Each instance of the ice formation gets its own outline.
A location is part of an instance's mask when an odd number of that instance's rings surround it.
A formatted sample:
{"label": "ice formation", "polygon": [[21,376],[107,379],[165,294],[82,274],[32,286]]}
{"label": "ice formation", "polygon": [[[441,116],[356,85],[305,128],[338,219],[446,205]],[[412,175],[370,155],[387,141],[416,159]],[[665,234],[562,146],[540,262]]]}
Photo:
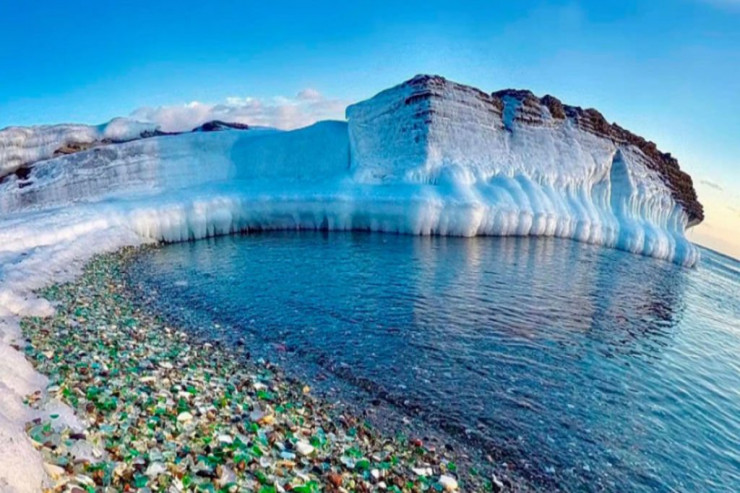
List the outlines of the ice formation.
{"label": "ice formation", "polygon": [[434,76],[420,76],[347,108],[347,122],[326,121],[298,130],[234,129],[219,121],[179,135],[164,135],[151,125],[120,119],[101,126],[64,125],[0,130],[0,356],[13,365],[0,366],[0,475],[0,488],[24,490],[5,465],[15,453],[27,463],[27,484],[39,485],[44,473],[22,431],[28,416],[20,402],[29,389],[43,384],[20,355],[7,346],[18,337],[17,319],[23,315],[49,315],[54,308],[31,293],[37,287],[75,275],[89,256],[125,245],[154,241],[180,241],[253,229],[307,228],[343,230],[354,229],[429,235],[539,235],[572,238],[690,265],[698,260],[697,250],[684,236],[685,229],[703,218],[691,181],[670,155],[659,153],[653,144],[605,121],[598,112],[567,106],[548,96],[540,99],[525,91],[506,91],[490,94]]}
{"label": "ice formation", "polygon": [[[658,152],[654,145],[604,120],[598,112],[563,105],[553,97],[537,98],[527,91],[506,91],[490,94],[437,77],[421,76],[348,108],[353,175],[357,181],[382,184],[404,183],[426,188],[436,198],[417,219],[414,233],[427,234],[488,235],[539,235],[571,238],[692,265],[697,259],[697,251],[684,237],[685,228],[703,217],[691,181],[670,156]],[[438,217],[453,208],[468,209],[452,218]]]}
{"label": "ice formation", "polygon": [[157,132],[157,128],[154,124],[136,121],[124,118],[116,118],[107,123],[95,126],[91,125],[71,124],[49,125],[30,127],[10,127],[0,130],[0,177],[17,170],[25,165],[50,158],[56,155],[77,152],[100,144],[124,142],[152,135]]}

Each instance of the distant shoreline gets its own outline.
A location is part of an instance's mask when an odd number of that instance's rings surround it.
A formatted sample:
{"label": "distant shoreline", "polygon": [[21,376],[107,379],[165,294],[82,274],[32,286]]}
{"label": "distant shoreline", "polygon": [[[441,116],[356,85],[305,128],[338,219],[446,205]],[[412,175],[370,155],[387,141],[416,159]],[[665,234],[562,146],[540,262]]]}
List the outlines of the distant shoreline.
{"label": "distant shoreline", "polygon": [[701,244],[695,243],[695,244],[701,248],[709,251],[722,257],[732,261],[735,262],[740,262],[740,258],[736,258],[730,255],[711,248]]}

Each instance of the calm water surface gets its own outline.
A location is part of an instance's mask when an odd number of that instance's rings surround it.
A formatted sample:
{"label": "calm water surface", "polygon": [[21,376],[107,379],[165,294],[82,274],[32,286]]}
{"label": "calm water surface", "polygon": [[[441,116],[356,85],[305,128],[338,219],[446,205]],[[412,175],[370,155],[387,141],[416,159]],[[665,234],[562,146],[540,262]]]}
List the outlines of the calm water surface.
{"label": "calm water surface", "polygon": [[699,268],[689,270],[661,261],[565,240],[524,238],[434,238],[352,233],[298,233],[292,232],[221,238],[174,245],[145,252],[133,269],[134,279],[158,293],[169,311],[178,306],[200,311],[268,345],[280,345],[299,365],[302,360],[336,370],[335,376],[351,385],[360,382],[379,398],[415,413],[521,471],[560,489],[574,491],[740,491],[740,263],[705,250]]}

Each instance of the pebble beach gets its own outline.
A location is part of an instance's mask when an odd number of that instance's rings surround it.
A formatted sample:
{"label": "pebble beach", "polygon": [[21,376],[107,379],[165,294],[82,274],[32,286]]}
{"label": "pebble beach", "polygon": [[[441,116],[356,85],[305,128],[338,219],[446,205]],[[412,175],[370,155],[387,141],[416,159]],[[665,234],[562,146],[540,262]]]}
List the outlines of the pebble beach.
{"label": "pebble beach", "polygon": [[452,448],[428,443],[421,438],[378,429],[363,419],[313,393],[310,383],[288,378],[274,362],[250,358],[248,349],[200,341],[136,303],[127,291],[121,270],[134,256],[136,248],[94,258],[75,282],[47,287],[38,294],[56,304],[56,315],[50,318],[23,318],[21,325],[26,342],[25,353],[37,371],[49,377],[49,387],[26,398],[27,405],[39,408],[50,399],[59,399],[72,408],[80,423],[77,427],[55,422],[55,415],[28,423],[26,431],[43,458],[51,492],[134,491],[312,492],[325,491],[498,491],[520,488],[456,457]]}

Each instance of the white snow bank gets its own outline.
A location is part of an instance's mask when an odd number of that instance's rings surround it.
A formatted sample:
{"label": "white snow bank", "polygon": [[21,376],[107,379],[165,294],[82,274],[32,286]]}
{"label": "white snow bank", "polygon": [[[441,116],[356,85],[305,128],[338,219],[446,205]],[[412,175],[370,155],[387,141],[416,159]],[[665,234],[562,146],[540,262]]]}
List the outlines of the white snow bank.
{"label": "white snow bank", "polygon": [[52,283],[68,280],[79,273],[86,260],[95,252],[112,251],[126,244],[136,244],[144,241],[129,231],[106,229],[100,221],[58,211],[52,214],[41,214],[32,221],[0,220],[0,490],[4,493],[36,493],[47,485],[46,474],[41,457],[33,447],[25,431],[25,423],[37,418],[48,420],[53,413],[58,416],[53,423],[81,430],[84,426],[73,417],[73,411],[54,399],[36,412],[23,404],[24,397],[47,387],[47,379],[36,372],[22,353],[13,349],[12,345],[24,346],[18,324],[20,315],[48,316],[53,314],[53,308],[48,302],[33,295],[31,291]]}
{"label": "white snow bank", "polygon": [[88,146],[102,141],[117,142],[123,142],[139,138],[147,132],[154,132],[157,128],[156,124],[140,122],[124,118],[116,118],[107,123],[95,126],[90,125],[74,124],[49,125],[26,127],[10,127],[0,130],[0,177],[7,175],[27,164],[50,158],[59,150],[68,146]]}
{"label": "white snow bank", "polygon": [[0,318],[0,492],[38,492],[44,476],[43,464],[40,457],[31,445],[23,425],[36,417],[35,413],[23,404],[23,397],[46,386],[46,379],[35,372],[22,353],[12,348],[9,344],[15,339],[18,332],[17,320]]}
{"label": "white snow bank", "polygon": [[[548,235],[592,242],[689,265],[696,263],[699,253],[684,237],[688,218],[659,177],[645,165],[645,157],[635,148],[619,146],[567,123],[531,126],[490,110],[475,93],[452,91],[439,100],[408,101],[407,87],[400,86],[347,110],[349,122],[322,122],[297,131],[253,130],[163,136],[98,147],[36,163],[22,176],[11,174],[0,181],[0,396],[0,490],[37,491],[44,477],[40,463],[22,429],[29,416],[21,398],[45,384],[20,354],[7,346],[18,339],[18,316],[52,314],[53,307],[33,295],[36,288],[73,277],[93,254],[150,241],[180,241],[253,229],[356,229],[426,235]],[[61,126],[3,130],[0,134],[0,171],[51,156],[62,142],[90,142],[102,139],[124,140],[144,130],[126,121],[114,121],[103,127]]]}
{"label": "white snow bank", "polygon": [[98,126],[97,129],[100,140],[110,141],[115,143],[126,142],[140,138],[147,133],[153,133],[159,128],[155,123],[138,121],[127,118],[117,117],[108,122]]}

